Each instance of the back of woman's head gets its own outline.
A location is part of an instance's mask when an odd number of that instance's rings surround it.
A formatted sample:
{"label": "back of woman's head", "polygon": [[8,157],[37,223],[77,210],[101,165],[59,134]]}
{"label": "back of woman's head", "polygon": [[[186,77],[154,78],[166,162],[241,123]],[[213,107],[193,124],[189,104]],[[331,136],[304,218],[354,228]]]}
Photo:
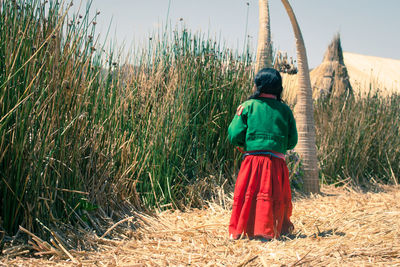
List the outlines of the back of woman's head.
{"label": "back of woman's head", "polygon": [[254,81],[256,89],[255,93],[249,98],[252,99],[256,98],[262,93],[271,94],[276,96],[279,101],[281,101],[281,95],[283,90],[282,83],[282,79],[280,73],[276,70],[272,68],[262,68],[256,75]]}

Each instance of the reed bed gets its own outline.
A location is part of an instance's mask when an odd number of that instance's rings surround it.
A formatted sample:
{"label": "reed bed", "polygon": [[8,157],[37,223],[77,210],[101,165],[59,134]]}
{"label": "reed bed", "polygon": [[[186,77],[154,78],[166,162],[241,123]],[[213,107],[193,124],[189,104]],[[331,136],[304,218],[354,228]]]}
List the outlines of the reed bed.
{"label": "reed bed", "polygon": [[130,209],[165,208],[183,208],[189,206],[200,206],[211,193],[213,187],[222,184],[233,176],[238,156],[228,144],[225,132],[237,106],[251,88],[251,57],[234,52],[200,34],[191,34],[186,28],[151,36],[147,47],[133,51],[132,62],[128,63],[113,55],[113,48],[108,52],[96,41],[96,15],[90,18],[90,6],[73,14],[67,13],[72,4],[61,5],[59,1],[13,1],[1,1],[0,34],[0,213],[1,232],[11,236],[18,232],[20,226],[43,237],[51,237],[45,227],[71,222],[77,228],[101,230],[102,225],[91,218],[98,216],[109,221],[118,220],[118,211],[125,210],[125,203],[130,203]]}
{"label": "reed bed", "polygon": [[317,137],[318,154],[321,180],[325,183],[331,184],[343,181],[352,183],[353,185],[366,186],[378,183],[398,185],[399,181],[400,167],[400,123],[398,119],[394,119],[400,117],[400,95],[393,95],[383,98],[375,94],[365,98],[336,98],[315,102],[315,118]]}
{"label": "reed bed", "polygon": [[[377,183],[392,184],[396,185],[399,183],[400,165],[400,121],[396,118],[400,117],[400,95],[395,92],[383,95],[375,90],[379,84],[372,83],[362,91],[356,90],[352,97],[343,97],[321,98],[314,101],[314,115],[316,131],[316,141],[321,181],[326,184],[339,183],[343,181],[360,186],[367,186]],[[283,74],[283,84],[284,88],[283,97],[290,106],[294,107],[296,103],[296,97],[297,75]],[[296,172],[296,168],[291,170]]]}
{"label": "reed bed", "polygon": [[[193,34],[185,28],[150,36],[147,48],[132,50],[132,62],[126,62],[96,42],[96,15],[89,18],[89,8],[72,15],[68,12],[69,5],[61,6],[58,1],[0,1],[0,188],[0,248],[13,237],[35,238],[34,243],[49,256],[76,248],[97,249],[98,240],[81,244],[80,237],[94,231],[100,237],[115,223],[140,211],[172,209],[203,208],[209,200],[221,194],[220,188],[231,190],[240,162],[240,155],[227,141],[226,130],[239,103],[247,98],[252,88],[252,56],[247,53],[240,54],[201,34]],[[399,135],[400,96],[383,99],[372,95],[365,99],[342,99],[315,103],[317,138],[322,182],[327,183],[362,185],[377,182],[397,184],[400,170]],[[301,190],[301,163],[290,161],[291,176],[296,178],[296,188]],[[136,225],[133,219],[117,226],[107,238],[125,238],[121,231],[130,224]],[[293,94],[284,96],[290,106],[295,98]]]}
{"label": "reed bed", "polygon": [[73,266],[77,264],[84,266],[170,266],[298,266],[396,266],[400,265],[400,223],[398,219],[400,208],[398,201],[400,194],[400,187],[382,187],[376,192],[363,192],[347,187],[336,188],[324,186],[321,195],[316,195],[309,198],[296,197],[294,204],[294,212],[292,217],[295,227],[294,235],[267,242],[244,239],[235,242],[228,239],[227,229],[230,213],[231,198],[224,197],[225,202],[209,203],[207,210],[192,209],[182,212],[177,210],[160,212],[156,217],[138,214],[141,227],[134,231],[126,230],[127,239],[118,241],[106,240],[101,243],[97,252],[70,251],[76,263],[55,256],[50,260],[19,257],[15,258],[4,257],[0,263],[13,266],[24,265]]}

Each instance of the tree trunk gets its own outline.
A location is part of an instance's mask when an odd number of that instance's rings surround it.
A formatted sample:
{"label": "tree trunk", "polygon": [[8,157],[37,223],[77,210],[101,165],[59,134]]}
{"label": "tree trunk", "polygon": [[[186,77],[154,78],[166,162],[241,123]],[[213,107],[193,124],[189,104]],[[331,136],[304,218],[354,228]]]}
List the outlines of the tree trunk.
{"label": "tree trunk", "polygon": [[298,82],[297,103],[295,107],[295,114],[299,137],[299,139],[296,150],[300,155],[304,170],[304,189],[306,193],[319,193],[319,176],[316,150],[314,118],[313,113],[313,109],[312,90],[305,46],[301,31],[291,6],[287,0],[281,0],[291,21],[296,41],[297,58],[298,68]]}
{"label": "tree trunk", "polygon": [[273,58],[272,53],[271,37],[270,30],[270,24],[269,9],[268,0],[259,0],[259,25],[258,42],[257,46],[256,65],[255,72],[257,73],[261,69],[267,67],[272,67]]}

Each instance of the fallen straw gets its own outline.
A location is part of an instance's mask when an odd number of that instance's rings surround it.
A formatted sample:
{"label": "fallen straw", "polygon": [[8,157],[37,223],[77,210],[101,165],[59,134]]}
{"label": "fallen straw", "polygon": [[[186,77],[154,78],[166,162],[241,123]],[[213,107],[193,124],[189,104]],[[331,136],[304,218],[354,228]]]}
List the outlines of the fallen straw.
{"label": "fallen straw", "polygon": [[[357,190],[349,191],[344,188],[322,187],[324,195],[318,195],[308,198],[299,198],[294,201],[293,221],[297,234],[268,242],[244,239],[233,241],[229,240],[227,230],[231,210],[215,204],[212,209],[180,211],[164,211],[153,217],[145,215],[139,215],[136,230],[126,228],[128,238],[120,241],[94,238],[89,242],[96,242],[97,251],[84,251],[73,253],[76,260],[86,266],[107,265],[130,266],[187,266],[239,266],[309,266],[400,266],[400,222],[398,218],[400,213],[400,187],[384,187],[380,193],[363,193]],[[51,265],[76,266],[73,262],[57,257],[52,262],[41,259],[29,259],[29,265],[36,266]],[[47,248],[48,244],[32,235],[32,239],[38,242],[37,247],[42,247],[38,255],[56,255]],[[27,258],[17,258],[7,261],[7,265],[27,265]],[[115,224],[107,230],[109,234],[117,226]],[[131,218],[118,221],[118,225]],[[228,207],[233,199],[227,199]],[[66,254],[57,247],[59,253]]]}
{"label": "fallen straw", "polygon": [[107,235],[115,228],[119,225],[127,221],[132,220],[136,217],[134,216],[130,216],[132,217],[128,217],[119,221],[113,225],[108,229],[107,230],[100,238],[104,238]]}

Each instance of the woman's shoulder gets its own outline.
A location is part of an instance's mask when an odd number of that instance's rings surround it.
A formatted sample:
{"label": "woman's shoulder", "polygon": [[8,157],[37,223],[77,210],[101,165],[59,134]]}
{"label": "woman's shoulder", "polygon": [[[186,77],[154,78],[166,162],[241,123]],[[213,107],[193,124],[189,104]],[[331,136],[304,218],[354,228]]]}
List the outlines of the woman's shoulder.
{"label": "woman's shoulder", "polygon": [[293,114],[292,110],[289,105],[288,105],[284,102],[279,101],[275,100],[272,105],[275,110],[281,113],[286,114],[288,115]]}
{"label": "woman's shoulder", "polygon": [[282,108],[286,110],[291,112],[292,111],[289,105],[288,105],[284,102],[280,102],[279,100],[280,106],[282,106]]}
{"label": "woman's shoulder", "polygon": [[291,108],[285,103],[280,101],[270,99],[264,100],[266,99],[260,99],[256,98],[254,99],[250,99],[246,100],[239,105],[241,107],[246,108],[254,106],[256,107],[261,106],[265,106],[263,105],[270,106],[275,106],[275,108],[279,107],[278,109],[282,110],[286,112],[292,112]]}
{"label": "woman's shoulder", "polygon": [[249,99],[247,100],[246,100],[239,105],[240,106],[245,108],[253,105],[254,104],[254,100],[256,99]]}
{"label": "woman's shoulder", "polygon": [[285,103],[282,102],[282,109],[286,115],[290,117],[291,119],[294,115],[293,114],[293,112],[290,106]]}

